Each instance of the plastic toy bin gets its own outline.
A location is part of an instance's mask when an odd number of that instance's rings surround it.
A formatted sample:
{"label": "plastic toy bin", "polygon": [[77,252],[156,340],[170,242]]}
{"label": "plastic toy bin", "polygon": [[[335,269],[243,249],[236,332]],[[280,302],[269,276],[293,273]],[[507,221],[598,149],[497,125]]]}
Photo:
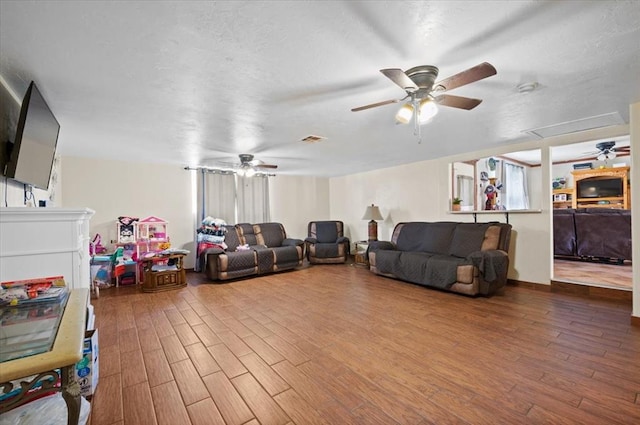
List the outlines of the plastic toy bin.
{"label": "plastic toy bin", "polygon": [[93,285],[102,288],[106,288],[113,285],[113,264],[110,256],[100,255],[96,255],[91,258],[90,274]]}

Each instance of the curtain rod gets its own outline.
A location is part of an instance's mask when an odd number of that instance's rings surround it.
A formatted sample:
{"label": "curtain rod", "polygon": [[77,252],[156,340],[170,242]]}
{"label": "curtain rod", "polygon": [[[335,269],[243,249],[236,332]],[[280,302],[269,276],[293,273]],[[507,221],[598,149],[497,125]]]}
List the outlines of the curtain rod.
{"label": "curtain rod", "polygon": [[[193,167],[185,166],[183,170],[192,171],[201,171],[209,173],[227,175],[234,175],[237,173],[232,170],[224,170],[212,168],[204,167]],[[258,172],[251,177],[275,177],[277,174],[273,174]]]}

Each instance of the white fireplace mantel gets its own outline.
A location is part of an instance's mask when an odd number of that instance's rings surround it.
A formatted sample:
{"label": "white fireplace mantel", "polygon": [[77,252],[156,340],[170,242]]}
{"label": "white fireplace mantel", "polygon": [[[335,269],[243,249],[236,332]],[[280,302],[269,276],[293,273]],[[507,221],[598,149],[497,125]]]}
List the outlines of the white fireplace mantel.
{"label": "white fireplace mantel", "polygon": [[90,288],[89,222],[94,213],[92,209],[41,208],[9,207],[0,209],[0,282],[54,276],[64,276],[67,285],[71,288]]}

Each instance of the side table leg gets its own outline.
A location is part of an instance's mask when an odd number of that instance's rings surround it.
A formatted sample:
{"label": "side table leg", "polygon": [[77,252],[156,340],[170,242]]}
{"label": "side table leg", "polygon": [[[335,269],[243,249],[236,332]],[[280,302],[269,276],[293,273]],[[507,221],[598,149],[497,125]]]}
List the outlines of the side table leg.
{"label": "side table leg", "polygon": [[78,425],[79,421],[81,404],[80,386],[75,377],[75,365],[61,367],[61,382],[62,396],[67,404],[68,414],[68,418],[67,425]]}

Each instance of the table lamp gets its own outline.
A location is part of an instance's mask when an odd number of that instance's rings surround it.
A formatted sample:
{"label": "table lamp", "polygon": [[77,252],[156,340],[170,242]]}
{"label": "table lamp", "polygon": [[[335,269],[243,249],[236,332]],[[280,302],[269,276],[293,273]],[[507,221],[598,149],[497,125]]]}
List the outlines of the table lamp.
{"label": "table lamp", "polygon": [[362,218],[364,220],[370,220],[368,224],[368,239],[371,243],[371,241],[377,241],[377,224],[376,220],[384,220],[379,210],[378,206],[371,204],[371,206],[368,206]]}

